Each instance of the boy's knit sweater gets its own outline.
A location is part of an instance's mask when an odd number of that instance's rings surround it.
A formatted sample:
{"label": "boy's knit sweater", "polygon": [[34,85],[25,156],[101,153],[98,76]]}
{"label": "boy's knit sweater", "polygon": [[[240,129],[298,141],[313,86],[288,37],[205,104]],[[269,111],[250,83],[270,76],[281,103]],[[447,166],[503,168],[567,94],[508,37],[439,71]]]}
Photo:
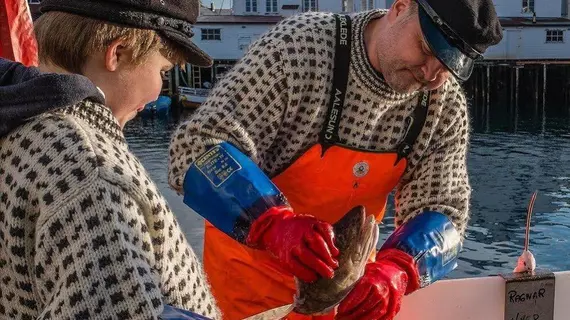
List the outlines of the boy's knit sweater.
{"label": "boy's knit sweater", "polygon": [[37,117],[0,140],[0,319],[156,319],[161,312],[163,302],[213,318],[220,317],[199,261],[186,240],[172,212],[138,159],[129,151],[121,129],[109,109],[99,104],[86,101],[56,113],[48,113]]}
{"label": "boy's knit sweater", "polygon": [[[319,133],[324,124],[332,85],[335,41],[335,20],[331,13],[306,13],[286,19],[256,41],[236,66],[215,86],[208,99],[188,122],[180,126],[173,136],[170,151],[169,184],[181,192],[183,180],[189,165],[211,145],[226,141],[232,143],[252,158],[269,177],[274,177],[285,169],[314,144],[318,143]],[[448,214],[462,234],[467,224],[470,193],[466,164],[466,155],[469,133],[466,100],[459,84],[452,78],[440,88],[432,93],[427,119],[408,159],[408,167],[396,191],[396,223],[399,224],[416,215],[426,208]],[[353,18],[351,57],[347,93],[339,129],[340,143],[365,150],[394,150],[406,131],[404,119],[411,114],[418,102],[418,93],[399,94],[392,90],[383,79],[372,67],[367,57],[364,42],[364,28],[371,19],[380,17],[385,11],[377,10],[356,14]]]}

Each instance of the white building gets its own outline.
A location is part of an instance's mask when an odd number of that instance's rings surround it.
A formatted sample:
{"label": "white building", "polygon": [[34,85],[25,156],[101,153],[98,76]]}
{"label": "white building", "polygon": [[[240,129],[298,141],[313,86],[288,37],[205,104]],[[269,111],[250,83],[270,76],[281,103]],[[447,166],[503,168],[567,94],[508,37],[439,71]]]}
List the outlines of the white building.
{"label": "white building", "polygon": [[186,76],[190,81],[190,86],[196,88],[207,88],[243,56],[251,43],[277,23],[286,17],[308,11],[324,11],[339,12],[343,11],[343,1],[337,0],[233,0],[233,5],[231,9],[217,9],[212,7],[202,7],[199,18],[194,31],[195,35],[193,41],[216,61],[211,68],[191,68],[191,73]]}
{"label": "white building", "polygon": [[[378,8],[389,8],[395,0],[234,0],[232,9],[219,9],[203,7],[195,29],[195,42],[216,60],[213,68],[193,68],[192,73],[187,76],[190,86],[196,88],[208,87],[243,56],[250,43],[282,19],[288,16],[308,11],[354,12]],[[570,0],[493,0],[503,28],[503,40],[497,45],[488,49],[484,56],[486,60],[570,60],[570,39],[567,38],[570,27],[568,16]]]}
{"label": "white building", "polygon": [[195,34],[193,41],[216,61],[211,68],[191,68],[192,72],[188,77],[192,83],[188,85],[195,88],[207,88],[240,59],[253,41],[282,19],[283,15],[279,12],[273,12],[273,4],[280,0],[268,0],[268,6],[261,7],[249,0],[235,0],[233,9],[219,9],[202,7],[198,21],[194,30]]}
{"label": "white building", "polygon": [[503,40],[496,46],[489,48],[485,55],[485,59],[494,60],[570,60],[570,39],[567,32],[570,28],[570,21],[568,17],[569,0],[495,0],[496,11],[501,18],[503,30]]}

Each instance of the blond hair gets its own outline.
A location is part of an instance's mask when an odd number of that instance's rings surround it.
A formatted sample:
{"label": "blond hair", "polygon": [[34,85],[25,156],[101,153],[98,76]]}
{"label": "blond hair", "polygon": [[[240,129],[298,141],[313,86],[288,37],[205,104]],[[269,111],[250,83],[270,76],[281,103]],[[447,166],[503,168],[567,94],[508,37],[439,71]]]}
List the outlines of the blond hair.
{"label": "blond hair", "polygon": [[133,51],[132,62],[135,66],[143,63],[148,55],[158,49],[162,54],[174,64],[185,64],[185,56],[184,51],[181,47],[167,39],[160,37],[154,30],[142,29],[119,25],[104,21],[63,12],[52,11],[41,15],[34,24],[34,29],[38,45],[40,63],[53,64],[73,73],[82,73],[82,69],[91,53],[104,51],[114,40],[123,39],[125,46]]}

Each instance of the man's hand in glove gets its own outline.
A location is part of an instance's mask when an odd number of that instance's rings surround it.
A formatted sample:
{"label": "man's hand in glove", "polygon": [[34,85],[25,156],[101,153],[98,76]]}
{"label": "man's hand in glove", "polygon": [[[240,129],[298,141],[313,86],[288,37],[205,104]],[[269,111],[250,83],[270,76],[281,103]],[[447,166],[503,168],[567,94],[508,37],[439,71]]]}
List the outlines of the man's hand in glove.
{"label": "man's hand in glove", "polygon": [[387,249],[378,252],[375,262],[369,263],[366,267],[364,276],[358,281],[356,285],[346,298],[339,304],[338,313],[336,319],[345,320],[353,319],[364,320],[392,320],[399,311],[403,296],[412,292],[419,288],[419,277],[413,258],[409,255],[397,249]]}
{"label": "man's hand in glove", "polygon": [[253,247],[267,250],[279,259],[285,269],[298,278],[306,282],[312,282],[318,279],[319,275],[326,278],[332,278],[335,270],[338,266],[338,262],[335,258],[339,255],[339,250],[334,244],[334,234],[332,226],[328,222],[321,221],[312,216],[293,213],[291,207],[272,207],[253,222],[246,242]]}

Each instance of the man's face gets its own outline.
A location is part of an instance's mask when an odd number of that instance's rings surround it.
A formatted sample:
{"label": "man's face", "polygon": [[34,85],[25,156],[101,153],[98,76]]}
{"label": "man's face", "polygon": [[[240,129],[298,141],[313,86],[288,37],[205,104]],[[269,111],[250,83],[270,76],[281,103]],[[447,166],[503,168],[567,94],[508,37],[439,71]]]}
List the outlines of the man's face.
{"label": "man's face", "polygon": [[371,50],[370,54],[376,55],[379,67],[389,86],[394,90],[400,93],[408,93],[423,89],[432,90],[438,88],[448,79],[451,74],[447,68],[435,57],[424,37],[420,24],[416,4],[416,10],[412,10],[410,1],[398,1],[409,5],[391,10],[390,14],[397,14],[394,18],[388,20],[388,28],[377,32],[381,35],[375,47]]}

